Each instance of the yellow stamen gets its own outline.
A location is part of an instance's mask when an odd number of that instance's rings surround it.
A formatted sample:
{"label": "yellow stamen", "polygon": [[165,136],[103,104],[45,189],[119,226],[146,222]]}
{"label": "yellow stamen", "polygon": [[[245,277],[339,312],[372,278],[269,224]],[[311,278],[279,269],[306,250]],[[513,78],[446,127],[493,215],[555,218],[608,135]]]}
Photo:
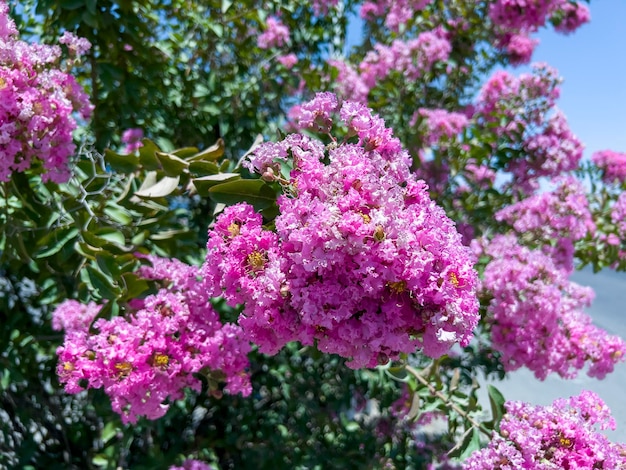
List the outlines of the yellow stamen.
{"label": "yellow stamen", "polygon": [[369,223],[371,222],[371,217],[369,215],[361,213],[361,215],[363,219],[364,223],[368,224]]}
{"label": "yellow stamen", "polygon": [[166,370],[169,364],[169,357],[165,354],[159,353],[155,353],[152,358],[152,365],[162,370]]}
{"label": "yellow stamen", "polygon": [[115,368],[118,372],[118,378],[123,378],[128,377],[128,376],[132,371],[132,365],[128,362],[125,362],[127,361],[115,364]]}
{"label": "yellow stamen", "polygon": [[247,255],[247,259],[248,265],[252,271],[262,270],[264,266],[266,261],[264,256],[261,252],[255,251]]}
{"label": "yellow stamen", "polygon": [[407,286],[406,281],[402,280],[401,281],[393,282],[388,282],[387,285],[393,293],[399,294],[405,291]]}
{"label": "yellow stamen", "polygon": [[234,238],[240,234],[240,224],[236,222],[232,222],[228,227],[228,229],[227,229],[229,233],[231,238]]}
{"label": "yellow stamen", "polygon": [[384,229],[381,225],[377,225],[375,229],[374,234],[373,236],[376,241],[383,241],[386,237],[386,233],[385,235]]}

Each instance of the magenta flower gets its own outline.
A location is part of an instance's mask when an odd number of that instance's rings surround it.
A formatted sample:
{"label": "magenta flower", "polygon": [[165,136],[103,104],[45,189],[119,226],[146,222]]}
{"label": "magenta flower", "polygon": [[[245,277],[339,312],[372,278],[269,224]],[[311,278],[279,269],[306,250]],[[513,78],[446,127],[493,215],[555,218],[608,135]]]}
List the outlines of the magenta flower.
{"label": "magenta flower", "polygon": [[290,36],[289,28],[278,19],[273,17],[268,17],[266,24],[266,28],[264,32],[258,36],[257,43],[259,48],[263,49],[267,49],[275,47],[281,47],[285,45],[289,42]]}
{"label": "magenta flower", "polygon": [[[43,168],[42,179],[46,181],[65,182],[70,178],[69,158],[75,151],[72,134],[77,125],[73,113],[78,112],[85,120],[90,115],[92,108],[84,91],[71,75],[59,70],[60,47],[26,43],[20,40],[13,21],[7,16],[8,10],[6,3],[0,1],[0,101],[2,105],[0,112],[0,181],[8,181],[13,172],[23,172],[39,161]],[[79,39],[74,39],[84,45]]]}
{"label": "magenta flower", "polygon": [[544,407],[518,402],[506,402],[505,407],[507,412],[501,422],[499,434],[495,434],[487,447],[473,453],[463,464],[464,470],[523,469],[621,469],[626,468],[626,460],[623,446],[610,442],[607,437],[596,429],[615,429],[615,423],[607,406],[594,392],[584,391],[580,395],[565,399],[556,399],[552,405]]}
{"label": "magenta flower", "polygon": [[[443,211],[430,200],[425,183],[411,176],[409,156],[381,119],[360,103],[346,102],[339,109],[340,121],[358,141],[325,148],[319,141],[300,135],[289,135],[283,142],[262,144],[249,158],[248,168],[262,175],[271,167],[281,176],[285,192],[278,200],[279,214],[275,220],[275,233],[263,228],[261,216],[245,203],[226,209],[209,233],[208,252],[203,272],[213,289],[210,295],[222,295],[232,304],[245,305],[239,322],[247,335],[264,352],[273,354],[289,341],[297,341],[349,359],[347,365],[354,368],[372,366],[420,348],[426,356],[439,357],[455,343],[468,344],[478,317],[475,289],[477,279],[471,254],[461,243],[461,237]],[[337,101],[327,93],[304,105],[301,124],[323,123],[329,131],[336,122]],[[280,161],[293,167],[288,173],[281,174]]]}

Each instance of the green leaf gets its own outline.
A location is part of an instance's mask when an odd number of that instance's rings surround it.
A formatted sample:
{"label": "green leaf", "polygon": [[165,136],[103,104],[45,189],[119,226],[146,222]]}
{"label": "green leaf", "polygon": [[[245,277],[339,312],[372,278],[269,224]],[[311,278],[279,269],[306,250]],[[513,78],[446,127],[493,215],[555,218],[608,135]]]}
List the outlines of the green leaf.
{"label": "green leaf", "polygon": [[194,147],[183,147],[170,152],[173,155],[186,160],[189,159],[198,153],[198,148]]}
{"label": "green leaf", "polygon": [[104,153],[104,158],[106,162],[114,171],[124,173],[132,173],[137,170],[139,163],[139,159],[136,155],[132,154],[126,155],[120,154],[115,152],[110,149],[106,149]]}
{"label": "green leaf", "polygon": [[160,168],[160,162],[156,156],[156,152],[160,151],[160,150],[155,143],[148,139],[142,139],[143,146],[139,148],[139,155],[138,159],[142,166],[147,170],[156,170]]}
{"label": "green leaf", "polygon": [[410,420],[414,420],[419,415],[421,399],[418,393],[412,393],[411,404],[410,408],[407,414],[407,418]]}
{"label": "green leaf", "polygon": [[209,192],[211,187],[233,180],[238,180],[242,177],[236,173],[220,173],[193,179],[192,178],[192,182],[198,193],[202,196],[209,196]]}
{"label": "green leaf", "polygon": [[480,431],[476,427],[472,426],[464,433],[460,441],[448,452],[448,457],[457,458],[462,461],[469,457],[472,453],[480,448]]}
{"label": "green leaf", "polygon": [[219,168],[216,164],[212,162],[198,161],[192,161],[189,166],[189,171],[193,176],[200,177],[211,175],[219,174]]}
{"label": "green leaf", "polygon": [[113,228],[104,227],[96,231],[97,236],[111,243],[117,244],[124,247],[126,241],[124,234],[120,231]]}
{"label": "green leaf", "polygon": [[489,384],[487,387],[491,407],[493,428],[498,431],[499,429],[499,425],[503,417],[506,412],[504,405],[505,399],[501,392],[495,387]]}
{"label": "green leaf", "polygon": [[161,152],[154,152],[159,161],[164,171],[166,176],[173,177],[177,177],[185,170],[189,167],[189,163],[173,154]]}
{"label": "green leaf", "polygon": [[224,142],[220,137],[215,144],[209,147],[201,152],[194,155],[186,159],[190,161],[215,161],[222,157],[224,153]]}
{"label": "green leaf", "polygon": [[149,289],[149,285],[147,281],[133,273],[124,273],[122,276],[124,287],[125,285],[125,291],[123,295],[123,300],[130,300],[138,297],[142,294]]}
{"label": "green leaf", "polygon": [[227,13],[228,9],[229,10],[233,3],[231,0],[222,0],[221,10],[223,14]]}
{"label": "green leaf", "polygon": [[216,202],[231,205],[241,202],[246,202],[254,206],[255,210],[261,210],[270,206],[275,203],[277,195],[274,189],[261,180],[237,180],[216,185],[209,189],[209,197]]}
{"label": "green leaf", "polygon": [[115,222],[121,225],[126,226],[130,225],[133,221],[133,217],[125,210],[113,204],[109,204],[104,210],[104,213],[108,216]]}
{"label": "green leaf", "polygon": [[115,437],[120,430],[116,425],[114,422],[108,422],[104,427],[101,432],[101,438],[102,442],[106,445],[113,437]]}
{"label": "green leaf", "polygon": [[171,177],[166,176],[154,184],[149,186],[145,185],[146,180],[139,190],[135,192],[136,196],[148,198],[158,198],[167,196],[176,190],[178,186],[180,177]]}
{"label": "green leaf", "polygon": [[45,237],[40,241],[44,244],[43,250],[36,253],[35,257],[38,259],[49,257],[59,252],[67,243],[78,235],[79,231],[75,228],[71,228],[52,232]]}
{"label": "green leaf", "polygon": [[101,297],[105,299],[112,299],[116,298],[119,291],[118,287],[114,286],[110,279],[106,277],[103,273],[96,269],[91,266],[87,266],[86,270],[87,270],[91,284]]}

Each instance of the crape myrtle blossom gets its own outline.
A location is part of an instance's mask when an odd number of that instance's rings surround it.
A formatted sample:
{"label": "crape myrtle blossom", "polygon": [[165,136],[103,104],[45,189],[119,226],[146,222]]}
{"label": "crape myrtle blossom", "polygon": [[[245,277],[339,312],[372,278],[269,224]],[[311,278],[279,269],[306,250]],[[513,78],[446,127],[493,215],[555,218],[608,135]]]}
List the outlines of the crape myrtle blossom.
{"label": "crape myrtle blossom", "polygon": [[262,49],[267,49],[275,47],[281,47],[285,45],[289,42],[290,36],[289,28],[278,19],[274,17],[269,17],[266,22],[266,30],[257,37],[257,46]]}
{"label": "crape myrtle blossom", "polygon": [[592,156],[593,163],[603,171],[603,181],[609,184],[626,182],[626,153],[622,153],[609,150],[595,152]]}
{"label": "crape myrtle blossom", "polygon": [[622,192],[618,197],[612,208],[611,214],[611,218],[612,222],[616,225],[618,237],[622,240],[626,240],[626,192]]}
{"label": "crape myrtle blossom", "polygon": [[434,109],[420,108],[411,120],[410,125],[415,127],[420,117],[425,124],[426,132],[424,136],[424,140],[427,145],[433,145],[446,140],[451,140],[463,132],[468,124],[468,119],[466,115],[458,112],[450,112],[443,109]]}
{"label": "crape myrtle blossom", "polygon": [[515,230],[520,237],[531,238],[533,242],[540,243],[547,254],[552,255],[554,261],[563,268],[569,271],[573,271],[573,255],[575,242],[595,233],[596,228],[591,214],[585,190],[581,182],[572,177],[556,180],[557,187],[553,190],[534,195],[506,207],[495,214],[495,219],[500,222],[505,221]]}
{"label": "crape myrtle blossom", "polygon": [[91,43],[85,38],[81,38],[70,32],[66,31],[59,39],[58,42],[67,46],[74,56],[79,57],[85,54],[91,47]]}
{"label": "crape myrtle blossom", "polygon": [[489,6],[489,16],[494,25],[497,38],[498,47],[506,52],[512,65],[526,64],[530,61],[534,48],[539,41],[530,38],[530,34],[535,32],[549,21],[554,25],[556,31],[567,34],[572,32],[582,25],[590,20],[589,9],[581,3],[573,3],[569,0],[496,0]]}
{"label": "crape myrtle blossom", "polygon": [[555,25],[555,30],[564,33],[570,33],[591,19],[588,8],[580,2],[573,2],[569,0],[496,0],[490,4],[489,17],[499,30],[505,32],[535,32],[549,20]]}
{"label": "crape myrtle blossom", "polygon": [[556,31],[566,34],[572,33],[582,25],[589,22],[591,19],[589,8],[581,2],[573,2],[563,0],[559,10],[551,18],[551,20],[555,26]]}
{"label": "crape myrtle blossom", "polygon": [[[338,103],[334,95],[325,92],[303,106],[299,126],[325,131],[338,124],[335,114],[339,110],[339,119],[348,129],[350,140],[326,147],[319,141],[300,134],[289,135],[282,142],[262,144],[243,165],[262,175],[280,175],[284,194],[278,198],[279,215],[275,219],[275,233],[262,227],[262,219],[247,203],[226,208],[209,232],[207,260],[202,270],[213,295],[223,295],[230,305],[244,304],[239,323],[262,352],[273,354],[289,341],[297,341],[349,359],[348,366],[355,368],[373,366],[420,347],[425,355],[439,357],[455,343],[468,344],[479,316],[475,288],[477,281],[472,254],[461,244],[461,237],[443,211],[429,198],[426,185],[411,175],[409,157],[383,121],[363,105],[352,102]],[[288,174],[280,174],[281,163],[292,166]]]}
{"label": "crape myrtle blossom", "polygon": [[215,371],[225,378],[225,392],[248,395],[252,392],[249,377],[245,370],[248,366],[249,343],[243,339],[240,327],[232,324],[222,325],[217,314],[211,306],[197,269],[176,260],[164,260],[154,257],[148,257],[154,266],[142,269],[147,278],[157,279],[167,287],[137,303],[139,309],[125,318],[120,316],[108,320],[98,319],[92,327],[98,332],[92,335],[85,329],[68,331],[64,344],[56,350],[59,358],[57,374],[67,393],[77,393],[87,388],[103,388],[111,400],[113,409],[120,414],[125,423],[135,423],[140,415],[154,420],[164,415],[172,401],[184,398],[184,388],[200,391],[202,382],[193,374]]}
{"label": "crape myrtle blossom", "polygon": [[95,303],[91,302],[85,305],[75,300],[70,299],[64,301],[56,307],[52,314],[52,328],[57,331],[63,331],[67,332],[76,330],[81,331],[87,330],[99,312],[101,307]]}
{"label": "crape myrtle blossom", "polygon": [[565,378],[575,377],[578,371],[588,366],[587,374],[592,377],[602,378],[613,370],[615,364],[625,359],[626,343],[619,337],[610,335],[593,325],[582,309],[589,306],[593,297],[593,291],[568,280],[569,272],[562,269],[550,257],[540,250],[532,250],[519,244],[515,235],[497,235],[491,240],[475,240],[472,245],[477,255],[485,255],[491,258],[485,267],[482,284],[483,294],[487,299],[487,320],[491,325],[493,346],[500,354],[505,370],[510,371],[526,366],[542,381],[549,373],[554,372]]}
{"label": "crape myrtle blossom", "polygon": [[124,131],[121,138],[121,142],[125,145],[123,152],[128,154],[133,152],[143,146],[142,140],[144,136],[143,130],[139,128],[129,128]]}
{"label": "crape myrtle blossom", "polygon": [[382,1],[367,1],[362,4],[360,11],[360,15],[364,20],[371,21],[375,20],[379,17],[385,16],[385,26],[396,33],[399,29],[400,25],[405,24],[416,16],[416,12],[423,9],[433,1],[431,0],[384,0]]}
{"label": "crape myrtle blossom", "polygon": [[336,59],[332,59],[327,62],[339,72],[336,78],[332,83],[335,91],[338,96],[346,100],[354,101],[366,104],[370,89],[365,83],[357,71],[344,61]]}
{"label": "crape myrtle blossom", "polygon": [[186,459],[181,466],[171,466],[168,470],[211,470],[214,468],[205,462],[193,459]]}
{"label": "crape myrtle blossom", "polygon": [[475,452],[463,462],[463,470],[490,470],[497,469],[506,470],[529,469],[544,470],[567,469],[602,469],[621,470],[626,469],[626,449],[623,445],[610,442],[608,438],[598,430],[615,429],[615,423],[608,408],[599,396],[590,391],[582,391],[580,395],[564,399],[558,399],[548,406],[536,406],[521,402],[513,401],[505,403],[506,413],[501,421],[499,434],[495,434],[487,447]]}
{"label": "crape myrtle blossom", "polygon": [[564,115],[555,108],[555,103],[559,95],[559,79],[555,70],[543,64],[535,64],[533,74],[522,74],[518,78],[505,71],[496,72],[483,87],[478,97],[473,118],[479,124],[489,128],[496,136],[501,143],[498,149],[494,147],[494,155],[506,171],[510,172],[513,177],[512,185],[518,190],[530,194],[538,188],[538,177],[556,177],[562,173],[576,169],[582,157],[584,146],[571,131]]}
{"label": "crape myrtle blossom", "polygon": [[440,27],[434,30],[420,33],[417,38],[406,41],[396,39],[388,46],[378,43],[374,46],[374,50],[368,52],[359,66],[361,77],[368,88],[373,88],[377,82],[384,79],[393,71],[400,72],[406,79],[417,80],[430,70],[438,62],[444,62],[448,60],[452,47],[447,37],[447,33]]}
{"label": "crape myrtle blossom", "polygon": [[532,57],[532,54],[535,48],[539,43],[538,39],[533,39],[524,34],[513,34],[515,35],[505,36],[505,39],[501,39],[502,46],[507,52],[509,58],[509,62],[513,65],[520,65],[529,63]]}
{"label": "crape myrtle blossom", "polygon": [[[86,119],[90,115],[92,108],[84,91],[72,76],[59,69],[61,47],[36,44],[29,44],[20,40],[14,23],[8,16],[8,8],[4,0],[0,3],[0,181],[8,181],[13,172],[23,172],[32,166],[35,160],[41,161],[44,169],[42,176],[43,181],[66,182],[70,175],[68,160],[75,150],[72,133],[77,126],[73,113],[78,112]],[[88,42],[81,42],[76,38],[72,44],[80,44],[81,51],[88,46]],[[67,33],[61,38],[65,42],[70,40],[71,35]]]}

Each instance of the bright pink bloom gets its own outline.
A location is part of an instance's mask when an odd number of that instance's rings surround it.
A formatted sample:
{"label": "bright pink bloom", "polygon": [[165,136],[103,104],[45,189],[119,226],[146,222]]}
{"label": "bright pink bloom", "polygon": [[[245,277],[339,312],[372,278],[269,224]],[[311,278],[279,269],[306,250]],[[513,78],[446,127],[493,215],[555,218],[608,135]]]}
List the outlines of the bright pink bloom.
{"label": "bright pink bloom", "polygon": [[268,17],[266,24],[266,28],[264,32],[260,34],[257,40],[258,47],[262,49],[267,49],[275,47],[281,47],[285,45],[289,42],[290,36],[289,28],[278,19],[273,17]]}
{"label": "bright pink bloom", "polygon": [[468,120],[465,114],[455,112],[451,112],[441,109],[432,109],[420,108],[410,124],[414,126],[417,120],[417,116],[421,116],[424,120],[427,130],[423,139],[427,145],[433,145],[438,143],[442,144],[448,140],[452,140],[459,136],[468,125]]}
{"label": "bright pink bloom", "polygon": [[555,372],[564,377],[573,377],[588,364],[588,376],[601,378],[613,370],[615,364],[623,360],[626,352],[626,343],[617,336],[612,336],[592,324],[590,318],[581,311],[589,305],[593,297],[593,291],[567,280],[569,273],[557,266],[551,257],[538,250],[531,250],[520,245],[514,236],[498,235],[491,240],[473,243],[477,255],[486,255],[492,258],[484,270],[483,289],[490,299],[487,309],[487,319],[492,325],[492,339],[494,348],[500,352],[505,370],[510,371],[526,366],[540,379],[544,380],[549,373]]}
{"label": "bright pink bloom", "polygon": [[78,57],[84,54],[91,48],[91,44],[86,38],[82,38],[78,37],[73,33],[67,31],[59,38],[58,42],[61,44],[65,44],[74,55]]}
{"label": "bright pink bloom", "polygon": [[610,442],[606,436],[598,431],[597,426],[602,430],[609,428],[615,430],[615,423],[606,404],[594,392],[584,391],[579,395],[566,399],[556,399],[551,406],[535,406],[521,402],[505,402],[506,413],[500,424],[499,434],[495,433],[488,447],[475,452],[463,463],[464,470],[523,469],[621,469],[626,468],[623,446]]}
{"label": "bright pink bloom", "polygon": [[168,470],[211,470],[214,468],[205,462],[193,459],[188,459],[183,462],[182,466],[171,466]]}
{"label": "bright pink bloom", "polygon": [[277,61],[287,69],[290,69],[298,63],[298,58],[295,54],[291,53],[289,54],[280,56],[276,58]]}
{"label": "bright pink bloom", "polygon": [[52,328],[57,331],[63,331],[68,332],[77,330],[84,331],[88,329],[91,323],[99,312],[102,307],[92,302],[85,305],[75,300],[70,299],[63,302],[56,307],[52,314]]}
{"label": "bright pink bloom", "polygon": [[574,32],[577,29],[584,24],[589,22],[591,19],[589,8],[584,4],[580,2],[572,2],[567,0],[563,0],[558,12],[553,16],[552,21],[556,23],[555,30],[567,34]]}
{"label": "bright pink bloom", "polygon": [[512,65],[520,65],[529,63],[531,59],[533,51],[539,42],[539,40],[530,38],[528,35],[522,34],[515,34],[510,37],[506,43],[505,47],[509,60]]}
{"label": "bright pink bloom", "polygon": [[184,398],[183,389],[201,390],[201,382],[193,375],[206,370],[219,372],[225,383],[225,392],[251,394],[250,378],[245,371],[248,366],[249,343],[242,337],[241,327],[231,324],[222,325],[217,314],[210,304],[207,290],[196,268],[184,264],[177,260],[165,260],[152,256],[147,258],[153,265],[142,268],[141,273],[151,279],[158,280],[164,288],[139,303],[139,310],[124,318],[115,316],[112,320],[99,319],[93,326],[99,332],[91,336],[87,330],[69,330],[64,343],[57,351],[59,358],[57,373],[67,393],[77,393],[86,388],[103,388],[111,399],[113,409],[120,414],[124,422],[135,422],[140,415],[154,420],[164,415],[169,407],[168,402]]}
{"label": "bright pink bloom", "polygon": [[144,136],[143,130],[139,128],[131,128],[124,131],[121,139],[122,143],[126,144],[124,148],[124,153],[131,153],[143,146],[142,140]]}
{"label": "bright pink bloom", "polygon": [[626,153],[615,152],[611,150],[605,150],[603,151],[595,152],[592,156],[592,160],[599,168],[603,170],[603,180],[608,184],[626,182]]}
{"label": "bright pink bloom", "polygon": [[[326,151],[321,142],[301,135],[290,135],[283,142],[263,144],[249,158],[248,168],[262,174],[269,168],[281,173],[280,162],[286,162],[292,171],[280,174],[286,189],[278,201],[280,213],[275,220],[276,233],[263,229],[261,217],[246,205],[233,206],[224,211],[209,234],[207,261],[202,269],[215,288],[211,295],[222,294],[231,304],[244,303],[240,324],[262,352],[274,353],[287,342],[296,340],[349,359],[348,366],[356,368],[375,365],[421,347],[424,354],[435,357],[444,353],[455,343],[468,344],[478,317],[474,287],[477,281],[472,258],[451,222],[429,197],[425,184],[411,176],[409,156],[381,119],[360,103],[344,102],[339,111],[340,120],[357,142],[337,144]],[[322,116],[324,124],[333,125],[336,102],[327,94],[318,94],[316,99],[302,106],[310,116]]]}
{"label": "bright pink bloom", "polygon": [[20,41],[13,21],[7,16],[8,8],[4,2],[0,2],[0,104],[0,181],[8,181],[13,172],[22,172],[34,165],[36,161],[41,161],[44,171],[41,178],[45,181],[66,182],[70,176],[68,160],[75,150],[72,133],[77,126],[73,113],[78,111],[84,119],[90,115],[92,108],[85,93],[72,76],[59,70],[61,47],[27,43]]}

